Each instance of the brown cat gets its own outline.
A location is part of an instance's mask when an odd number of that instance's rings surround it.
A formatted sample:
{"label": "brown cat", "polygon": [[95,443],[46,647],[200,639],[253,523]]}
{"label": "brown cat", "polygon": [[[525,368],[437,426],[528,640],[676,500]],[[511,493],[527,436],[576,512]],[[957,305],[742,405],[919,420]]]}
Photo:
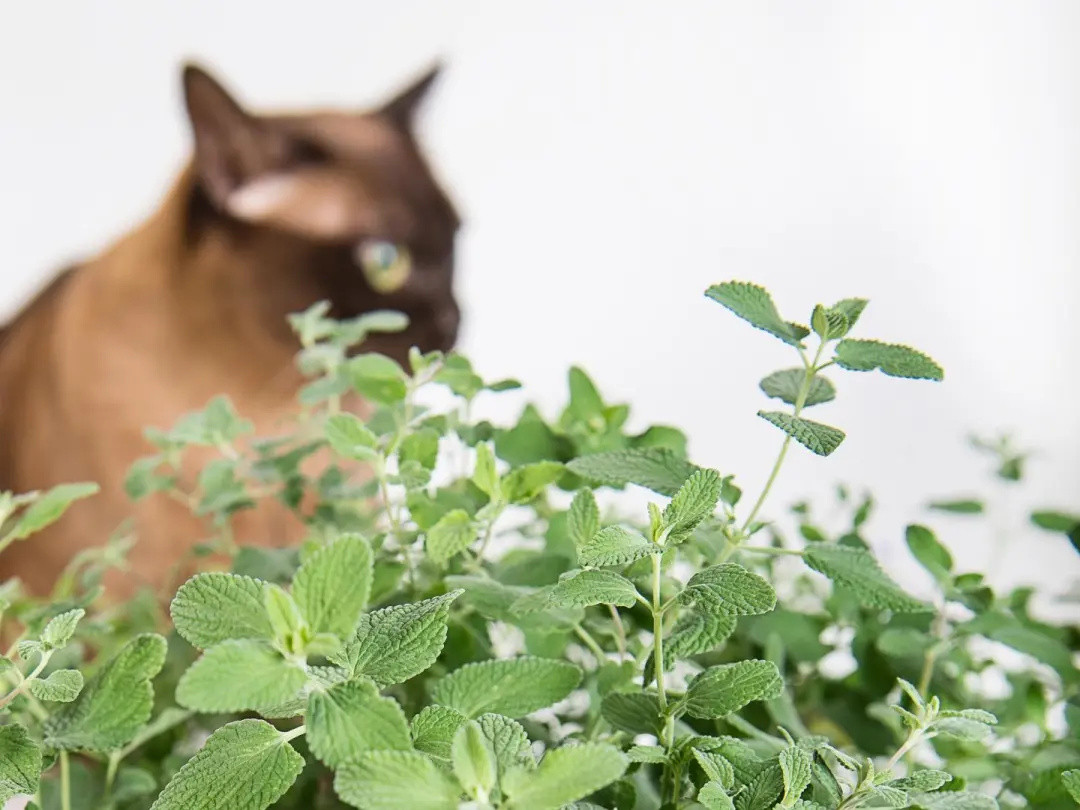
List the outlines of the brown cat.
{"label": "brown cat", "polygon": [[[97,481],[101,494],[78,504],[53,528],[0,554],[0,579],[18,574],[34,592],[44,592],[77,550],[101,543],[133,510],[121,487],[131,461],[151,450],[142,433],[145,426],[167,426],[220,392],[230,396],[239,411],[267,433],[292,413],[301,379],[292,364],[298,346],[285,317],[325,298],[333,303],[332,316],[349,317],[374,309],[402,310],[412,321],[407,332],[373,339],[365,347],[402,358],[412,344],[426,350],[451,348],[458,332],[459,310],[452,292],[454,239],[460,220],[419,152],[411,127],[414,112],[437,74],[434,69],[375,111],[256,116],[246,111],[205,71],[190,65],[183,70],[184,96],[194,135],[194,157],[154,215],[99,256],[60,275],[0,333],[0,490],[29,491],[71,481]],[[181,506],[156,495],[135,510],[137,538],[123,592],[140,583],[160,585],[171,566],[204,532]],[[242,542],[283,543],[294,533],[280,513],[260,509],[242,516],[235,528]]]}

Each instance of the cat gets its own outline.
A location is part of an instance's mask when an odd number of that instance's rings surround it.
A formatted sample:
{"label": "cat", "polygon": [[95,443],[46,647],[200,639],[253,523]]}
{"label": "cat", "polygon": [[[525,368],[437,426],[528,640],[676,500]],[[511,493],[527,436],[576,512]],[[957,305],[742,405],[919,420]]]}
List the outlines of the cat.
{"label": "cat", "polygon": [[[0,490],[24,492],[73,481],[99,482],[101,494],[76,504],[56,525],[30,540],[12,545],[0,557],[0,580],[17,574],[32,593],[45,593],[68,561],[83,548],[102,544],[124,519],[133,514],[137,541],[129,555],[129,571],[108,581],[122,596],[141,586],[162,587],[173,565],[204,532],[183,506],[157,495],[133,508],[122,489],[130,462],[152,450],[142,434],[147,426],[167,426],[222,392],[265,435],[296,411],[295,396],[302,380],[293,363],[299,345],[288,326],[287,316],[325,298],[334,317],[351,317],[373,309],[396,309],[411,318],[405,332],[374,337],[363,347],[403,360],[410,348],[449,350],[456,340],[461,313],[453,292],[454,244],[461,220],[418,148],[413,126],[417,110],[439,72],[437,66],[374,110],[265,115],[250,113],[205,69],[189,63],[182,70],[183,94],[195,152],[155,214],[99,255],[60,274],[0,332]],[[298,531],[283,511],[270,507],[239,514],[233,527],[240,541],[282,545]]]}

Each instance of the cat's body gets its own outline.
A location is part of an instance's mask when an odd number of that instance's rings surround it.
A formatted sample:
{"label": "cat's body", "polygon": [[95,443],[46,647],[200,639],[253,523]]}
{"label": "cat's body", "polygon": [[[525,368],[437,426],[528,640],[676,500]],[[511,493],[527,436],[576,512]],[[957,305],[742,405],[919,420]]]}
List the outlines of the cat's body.
{"label": "cat's body", "polygon": [[[195,157],[152,218],[97,257],[62,274],[0,333],[0,490],[28,491],[70,481],[97,481],[102,493],[77,505],[53,529],[0,555],[0,579],[17,574],[34,591],[43,592],[76,551],[102,543],[133,510],[122,489],[129,463],[151,450],[142,433],[146,426],[165,426],[223,392],[262,434],[274,432],[295,410],[295,394],[302,381],[292,362],[298,347],[285,317],[323,299],[333,302],[332,314],[344,318],[374,309],[397,309],[411,316],[411,329],[366,346],[401,358],[413,343],[426,350],[450,348],[456,336],[459,312],[451,290],[456,214],[419,155],[410,130],[411,112],[430,82],[431,74],[375,113],[261,117],[249,116],[206,74],[190,67],[185,73],[186,98],[196,140]],[[178,504],[156,496],[135,509],[137,543],[131,554],[131,583],[159,584],[188,547],[202,539],[204,529]],[[296,533],[283,514],[269,507],[239,516],[235,530],[242,541],[280,544]],[[410,265],[389,285],[359,266],[362,250],[399,246]]]}

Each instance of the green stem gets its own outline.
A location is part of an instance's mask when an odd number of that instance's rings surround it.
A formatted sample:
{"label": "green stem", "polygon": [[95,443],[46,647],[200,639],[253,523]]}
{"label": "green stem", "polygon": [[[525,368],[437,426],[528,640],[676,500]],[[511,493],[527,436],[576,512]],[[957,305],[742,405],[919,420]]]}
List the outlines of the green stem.
{"label": "green stem", "polygon": [[287,732],[283,732],[283,740],[289,741],[305,734],[306,732],[306,725],[301,725]]}
{"label": "green stem", "polygon": [[602,648],[595,639],[589,632],[579,625],[574,625],[574,633],[584,642],[597,661],[597,667],[601,666],[607,659],[607,658]]}
{"label": "green stem", "polygon": [[666,711],[667,702],[664,679],[663,630],[663,622],[664,614],[660,604],[661,574],[661,555],[653,554],[652,558],[652,603],[651,607],[653,618],[653,649],[654,675],[657,687],[660,709]]}
{"label": "green stem", "polygon": [[43,671],[53,653],[51,651],[42,653],[39,663],[29,674],[24,677],[15,669],[14,674],[20,679],[14,688],[6,695],[0,698],[0,708],[4,707],[25,691],[29,683],[39,675]]}
{"label": "green stem", "polygon": [[62,810],[71,810],[70,772],[69,753],[65,750],[61,750],[59,754],[61,775],[61,806]]}
{"label": "green stem", "polygon": [[617,647],[620,655],[620,660],[624,660],[627,656],[627,644],[625,630],[622,623],[621,617],[615,605],[609,603],[608,607],[611,615],[614,628]]}
{"label": "green stem", "polygon": [[110,753],[107,765],[107,770],[105,780],[105,793],[104,797],[106,801],[111,798],[114,783],[119,764],[122,758],[122,752],[118,750]]}
{"label": "green stem", "polygon": [[744,552],[752,552],[775,556],[797,556],[801,557],[805,555],[804,550],[757,546],[742,546],[741,549]]}

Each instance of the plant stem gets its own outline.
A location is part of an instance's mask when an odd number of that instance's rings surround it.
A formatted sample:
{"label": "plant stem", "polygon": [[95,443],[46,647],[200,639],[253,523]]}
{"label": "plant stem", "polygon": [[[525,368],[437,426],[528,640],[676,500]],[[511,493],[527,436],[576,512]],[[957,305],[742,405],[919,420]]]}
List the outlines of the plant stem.
{"label": "plant stem", "polygon": [[742,546],[741,549],[744,552],[754,552],[768,555],[781,556],[797,556],[802,557],[806,553],[802,550],[779,548],[763,546]]}
{"label": "plant stem", "polygon": [[282,736],[285,741],[289,741],[305,734],[306,732],[306,725],[301,725],[287,732],[283,732]]}
{"label": "plant stem", "polygon": [[575,625],[574,628],[575,633],[585,644],[596,659],[598,668],[607,660],[607,658],[602,648],[595,639],[589,632],[579,625]]}
{"label": "plant stem", "polygon": [[107,800],[111,797],[116,774],[122,757],[122,752],[118,750],[110,753],[107,768],[105,780],[104,798]]}
{"label": "plant stem", "polygon": [[38,664],[29,674],[24,677],[17,670],[14,670],[15,675],[20,679],[14,688],[6,695],[0,698],[0,708],[4,707],[25,691],[27,685],[43,671],[53,653],[51,651],[42,653]]}
{"label": "plant stem", "polygon": [[611,614],[614,627],[617,646],[621,660],[627,658],[627,647],[625,631],[622,622],[621,617],[615,605],[609,604],[608,607]]}
{"label": "plant stem", "polygon": [[666,711],[667,703],[664,679],[663,630],[663,619],[664,615],[660,602],[661,570],[661,555],[653,554],[652,559],[652,603],[651,608],[653,616],[653,648],[654,676],[656,681],[660,708]]}
{"label": "plant stem", "polygon": [[66,750],[61,750],[59,754],[61,774],[61,806],[62,810],[71,810],[70,781],[70,770],[69,755]]}

